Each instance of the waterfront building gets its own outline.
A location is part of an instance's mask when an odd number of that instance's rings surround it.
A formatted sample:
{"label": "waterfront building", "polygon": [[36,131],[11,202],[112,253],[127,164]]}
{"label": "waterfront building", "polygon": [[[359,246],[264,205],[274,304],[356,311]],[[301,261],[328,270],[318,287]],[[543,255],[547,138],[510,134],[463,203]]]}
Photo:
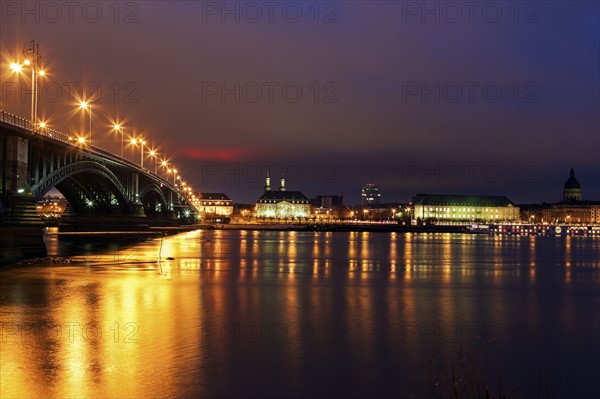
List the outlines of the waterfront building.
{"label": "waterfront building", "polygon": [[361,194],[361,205],[364,207],[370,207],[379,205],[381,202],[381,191],[379,187],[374,184],[370,183],[362,187]]}
{"label": "waterfront building", "polygon": [[234,206],[233,202],[225,193],[198,193],[198,198],[196,205],[202,220],[210,221],[216,218],[223,219],[230,218],[233,212]]}
{"label": "waterfront building", "polygon": [[418,194],[413,199],[413,220],[449,222],[494,222],[519,221],[519,207],[515,206],[511,200],[504,196],[457,195],[444,195]]}
{"label": "waterfront building", "polygon": [[575,173],[573,168],[571,168],[569,177],[564,183],[563,188],[562,201],[554,204],[544,204],[540,210],[539,215],[533,215],[533,219],[537,219],[543,223],[558,223],[579,224],[600,223],[600,202],[588,201],[582,199],[582,192],[580,183],[575,177]]}
{"label": "waterfront building", "polygon": [[288,191],[285,185],[285,178],[281,176],[279,190],[271,190],[271,177],[267,174],[265,181],[264,193],[259,198],[256,203],[255,210],[255,216],[259,218],[306,218],[310,217],[311,211],[311,205],[309,200],[305,195],[298,191]]}
{"label": "waterfront building", "polygon": [[572,202],[562,202],[550,205],[541,210],[541,223],[556,223],[579,224],[600,223],[598,218],[600,211],[600,204],[596,202],[586,201],[580,201],[576,203]]}
{"label": "waterfront building", "polygon": [[343,200],[343,194],[341,195],[320,195],[310,200],[313,211],[314,217],[319,219],[323,219],[340,218],[343,216],[344,205]]}
{"label": "waterfront building", "polygon": [[61,195],[46,195],[43,199],[36,204],[36,210],[39,216],[44,220],[51,220],[56,219],[57,221],[61,217],[68,205],[68,203],[65,198]]}

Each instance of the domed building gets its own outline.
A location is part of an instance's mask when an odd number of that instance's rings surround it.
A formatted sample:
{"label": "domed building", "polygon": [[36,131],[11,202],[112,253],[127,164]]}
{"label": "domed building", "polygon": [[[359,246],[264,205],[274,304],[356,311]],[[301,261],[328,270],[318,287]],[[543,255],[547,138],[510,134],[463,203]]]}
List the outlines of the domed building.
{"label": "domed building", "polygon": [[523,220],[547,223],[586,224],[600,224],[600,201],[583,200],[580,183],[575,177],[574,169],[570,168],[570,177],[564,182],[562,201],[552,204],[548,204],[544,203],[535,210],[526,212]]}
{"label": "domed building", "polygon": [[573,167],[570,170],[570,176],[567,180],[564,185],[563,192],[563,202],[572,202],[581,201],[582,199],[580,183],[578,181],[575,177]]}

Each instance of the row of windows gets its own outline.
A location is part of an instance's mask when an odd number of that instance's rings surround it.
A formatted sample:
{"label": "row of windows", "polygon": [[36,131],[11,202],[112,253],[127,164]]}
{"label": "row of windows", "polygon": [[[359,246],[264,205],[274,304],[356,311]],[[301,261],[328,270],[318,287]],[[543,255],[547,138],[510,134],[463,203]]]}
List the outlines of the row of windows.
{"label": "row of windows", "polygon": [[[260,200],[257,202],[262,203],[279,203],[284,201],[278,200]],[[293,200],[291,201],[285,201],[287,202],[295,204],[308,204],[308,202],[307,200],[301,201],[302,200],[298,201]]]}
{"label": "row of windows", "polygon": [[226,205],[233,206],[232,201],[215,201],[217,202],[209,201],[202,201],[202,205],[210,205],[214,206],[215,205]]}
{"label": "row of windows", "polygon": [[463,208],[465,207],[460,208],[452,207],[428,207],[424,209],[429,211],[448,212],[450,211],[455,212],[458,210],[458,212],[494,212],[498,213],[500,209],[504,212],[513,212],[517,210],[515,208],[485,208],[477,207],[469,208],[471,207]]}

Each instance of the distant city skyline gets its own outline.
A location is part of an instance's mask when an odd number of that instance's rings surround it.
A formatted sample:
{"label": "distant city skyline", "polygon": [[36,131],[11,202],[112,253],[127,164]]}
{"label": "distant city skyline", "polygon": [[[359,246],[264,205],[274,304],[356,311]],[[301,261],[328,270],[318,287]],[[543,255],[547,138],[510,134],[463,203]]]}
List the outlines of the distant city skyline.
{"label": "distant city skyline", "polygon": [[[41,86],[39,113],[50,126],[69,133],[88,131],[86,115],[73,108],[75,98],[102,92],[93,103],[94,142],[120,155],[122,143],[112,130],[111,120],[122,119],[125,135],[141,134],[174,162],[197,191],[226,193],[237,202],[251,203],[260,195],[267,164],[274,164],[273,177],[287,171],[288,182],[310,196],[344,193],[348,203],[360,203],[360,187],[371,181],[384,189],[385,200],[407,202],[417,193],[505,195],[518,203],[553,202],[561,199],[561,186],[572,166],[577,172],[585,200],[600,200],[599,23],[600,4],[593,2],[541,2],[535,14],[500,3],[503,15],[499,21],[476,12],[471,22],[465,9],[461,20],[449,20],[445,14],[429,15],[405,6],[410,2],[340,2],[333,8],[310,9],[307,3],[293,3],[303,11],[297,22],[277,12],[271,20],[249,21],[243,7],[231,14],[206,8],[210,2],[136,2],[134,9],[119,3],[119,13],[101,3],[98,20],[75,9],[72,22],[66,10],[58,18],[39,2],[31,13],[4,8],[0,28],[0,108],[28,117],[27,76],[18,81],[7,66],[31,39],[38,42],[48,73]],[[125,144],[124,156],[132,159],[140,155]]]}

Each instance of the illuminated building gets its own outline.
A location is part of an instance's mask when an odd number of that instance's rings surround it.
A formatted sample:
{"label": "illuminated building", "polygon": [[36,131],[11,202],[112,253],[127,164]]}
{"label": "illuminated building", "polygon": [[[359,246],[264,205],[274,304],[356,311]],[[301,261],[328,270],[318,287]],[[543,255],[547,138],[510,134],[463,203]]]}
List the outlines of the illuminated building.
{"label": "illuminated building", "polygon": [[226,195],[222,193],[199,193],[198,196],[197,207],[202,219],[205,220],[211,220],[215,218],[228,218],[232,215],[234,207],[233,201]]}
{"label": "illuminated building", "polygon": [[287,191],[285,185],[285,178],[281,177],[279,190],[271,190],[270,178],[267,173],[263,195],[257,200],[255,210],[256,217],[261,218],[306,218],[310,217],[311,206],[308,198],[298,191]]}
{"label": "illuminated building", "polygon": [[482,222],[519,221],[519,207],[515,206],[506,196],[484,196],[462,195],[441,195],[419,194],[413,198],[413,204],[414,208],[413,215],[413,220],[423,220],[461,222],[484,221]]}
{"label": "illuminated building", "polygon": [[343,198],[343,194],[341,195],[320,195],[310,200],[313,209],[314,217],[321,219],[336,218],[341,218],[343,213],[344,207]]}
{"label": "illuminated building", "polygon": [[371,183],[370,183],[362,188],[361,195],[361,202],[362,206],[375,206],[380,204],[381,200],[381,193],[379,187]]}
{"label": "illuminated building", "polygon": [[582,200],[582,193],[580,184],[574,175],[574,171],[571,167],[569,178],[564,182],[562,201],[555,204],[542,206],[540,217],[540,222],[553,223],[572,223],[576,224],[581,223],[600,223],[600,203],[591,201],[586,201]]}

